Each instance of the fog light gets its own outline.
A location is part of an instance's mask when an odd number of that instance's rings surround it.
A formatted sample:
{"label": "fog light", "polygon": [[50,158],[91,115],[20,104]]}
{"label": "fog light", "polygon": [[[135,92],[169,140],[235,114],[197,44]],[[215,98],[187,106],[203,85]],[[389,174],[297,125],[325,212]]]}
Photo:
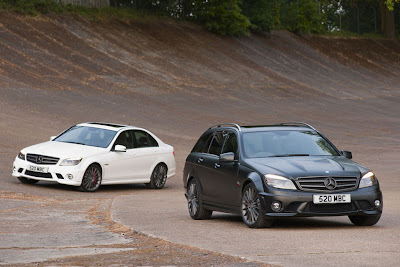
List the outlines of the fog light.
{"label": "fog light", "polygon": [[379,200],[375,200],[374,203],[375,207],[377,208],[381,206],[381,201]]}
{"label": "fog light", "polygon": [[71,180],[73,179],[73,175],[71,174],[67,174],[67,178]]}
{"label": "fog light", "polygon": [[271,208],[274,212],[278,212],[281,211],[283,206],[281,202],[277,201],[274,201],[273,203],[272,201]]}

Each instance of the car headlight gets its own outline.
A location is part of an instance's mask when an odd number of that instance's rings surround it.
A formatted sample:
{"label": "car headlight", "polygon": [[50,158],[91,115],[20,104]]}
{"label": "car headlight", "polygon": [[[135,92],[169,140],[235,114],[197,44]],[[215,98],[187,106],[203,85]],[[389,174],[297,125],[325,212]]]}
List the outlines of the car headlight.
{"label": "car headlight", "polygon": [[21,152],[19,152],[18,157],[19,159],[24,160],[25,160],[25,154]]}
{"label": "car headlight", "polygon": [[359,188],[363,188],[375,185],[376,183],[377,185],[377,179],[373,172],[368,172],[361,178]]}
{"label": "car headlight", "polygon": [[69,159],[64,159],[60,164],[60,166],[75,166],[79,164],[82,160],[82,158],[67,158]]}
{"label": "car headlight", "polygon": [[294,184],[290,179],[277,175],[271,174],[267,174],[266,176],[265,174],[266,183],[270,186],[277,188],[283,189],[287,189],[296,190],[296,188]]}

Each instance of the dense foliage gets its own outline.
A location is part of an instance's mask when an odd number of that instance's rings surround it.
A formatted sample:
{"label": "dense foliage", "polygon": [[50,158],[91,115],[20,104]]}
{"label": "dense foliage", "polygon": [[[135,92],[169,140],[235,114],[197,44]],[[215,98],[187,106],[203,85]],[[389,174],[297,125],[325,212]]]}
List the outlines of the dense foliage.
{"label": "dense foliage", "polygon": [[[400,24],[400,17],[399,0],[387,1],[394,10],[394,14],[387,9],[386,0],[110,0],[110,4],[117,10],[128,10],[129,12],[169,17],[176,19],[189,20],[203,25],[209,30],[222,35],[242,36],[250,32],[269,32],[276,29],[285,29],[297,33],[305,33],[328,34],[332,33],[379,34],[389,30],[393,31],[400,28],[394,26]],[[0,6],[12,6],[14,11],[32,15],[39,13],[44,13],[49,10],[66,9],[57,3],[61,0],[0,0]],[[393,15],[388,21],[387,14]]]}

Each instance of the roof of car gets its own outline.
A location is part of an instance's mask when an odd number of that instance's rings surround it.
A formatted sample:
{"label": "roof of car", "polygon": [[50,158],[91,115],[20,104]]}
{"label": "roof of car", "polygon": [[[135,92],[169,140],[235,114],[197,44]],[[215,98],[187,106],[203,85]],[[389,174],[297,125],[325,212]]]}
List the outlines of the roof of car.
{"label": "roof of car", "polygon": [[95,122],[88,122],[84,123],[76,124],[78,125],[83,126],[94,127],[99,128],[106,129],[114,131],[119,131],[119,130],[127,128],[132,129],[143,129],[141,128],[128,125],[118,124],[113,123]]}
{"label": "roof of car", "polygon": [[209,128],[210,129],[236,128],[238,131],[243,132],[248,132],[263,131],[268,130],[266,131],[283,130],[310,130],[317,131],[314,127],[306,123],[300,122],[285,122],[287,123],[283,123],[268,125],[253,125],[241,126],[237,124],[233,123],[223,123],[215,125]]}

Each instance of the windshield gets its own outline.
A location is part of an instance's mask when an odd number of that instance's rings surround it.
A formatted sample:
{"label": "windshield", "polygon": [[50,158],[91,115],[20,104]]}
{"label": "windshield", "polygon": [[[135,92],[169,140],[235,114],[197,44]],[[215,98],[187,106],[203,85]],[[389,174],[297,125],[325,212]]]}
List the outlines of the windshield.
{"label": "windshield", "polygon": [[244,153],[246,157],[251,158],[277,157],[300,156],[338,156],[336,149],[317,133],[312,131],[303,131],[283,130],[281,131],[275,131],[257,132],[245,133],[243,136]]}
{"label": "windshield", "polygon": [[69,129],[53,140],[53,141],[71,143],[92,146],[104,148],[108,147],[113,139],[117,132],[109,130],[92,127],[82,126],[74,126]]}

